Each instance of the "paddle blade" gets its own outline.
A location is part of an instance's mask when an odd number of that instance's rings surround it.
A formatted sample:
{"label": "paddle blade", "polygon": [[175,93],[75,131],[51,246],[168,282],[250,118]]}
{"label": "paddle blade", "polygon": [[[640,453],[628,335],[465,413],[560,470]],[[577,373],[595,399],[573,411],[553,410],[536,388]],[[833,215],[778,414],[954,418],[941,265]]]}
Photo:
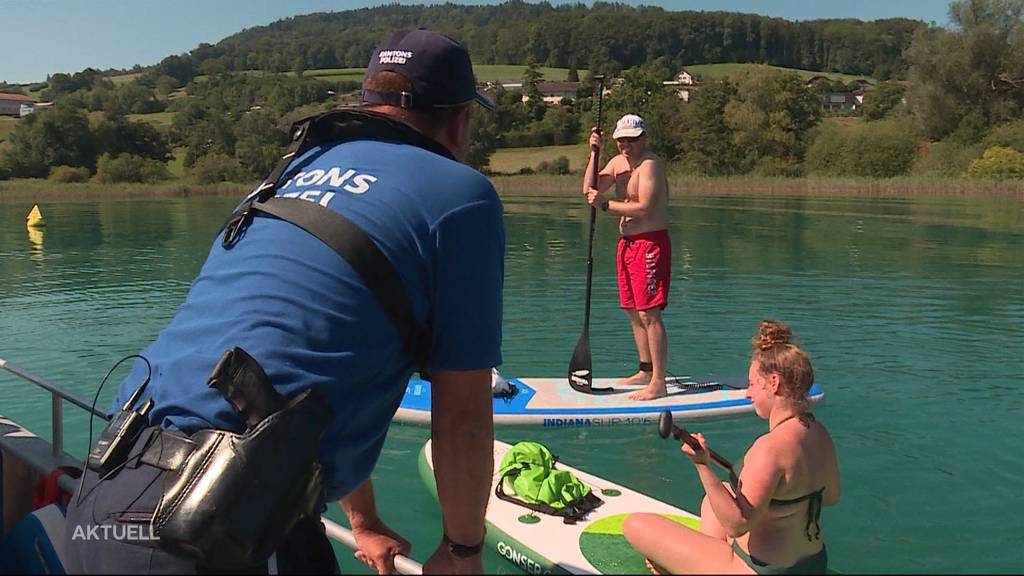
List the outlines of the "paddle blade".
{"label": "paddle blade", "polygon": [[575,390],[580,392],[589,393],[592,387],[592,375],[591,352],[588,332],[584,331],[581,335],[570,361],[568,369],[568,380],[571,387]]}
{"label": "paddle blade", "polygon": [[672,429],[672,423],[673,419],[672,414],[669,410],[665,410],[659,415],[658,426],[658,433],[661,438],[666,439],[671,435]]}

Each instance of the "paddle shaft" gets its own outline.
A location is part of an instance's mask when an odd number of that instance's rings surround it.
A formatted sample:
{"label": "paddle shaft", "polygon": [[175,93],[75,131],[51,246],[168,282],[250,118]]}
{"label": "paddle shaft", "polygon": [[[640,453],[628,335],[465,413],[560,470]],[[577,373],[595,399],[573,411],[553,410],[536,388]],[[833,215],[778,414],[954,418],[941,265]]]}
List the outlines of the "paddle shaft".
{"label": "paddle shaft", "polygon": [[[686,429],[673,425],[673,432],[675,437],[689,446],[696,451],[704,450],[699,443]],[[729,461],[712,449],[708,448],[707,450],[711,459],[731,473],[733,472],[733,466]]]}
{"label": "paddle shaft", "polygon": [[[593,263],[593,248],[596,224],[596,206],[590,205],[590,212],[588,246],[587,269],[585,300],[584,332],[588,332],[591,306]],[[592,168],[590,176],[590,188],[597,188],[599,180],[599,165],[601,148],[595,145],[591,147]],[[595,76],[598,82],[597,93],[595,127],[599,132],[601,129],[601,122],[603,102],[603,91],[604,75]]]}

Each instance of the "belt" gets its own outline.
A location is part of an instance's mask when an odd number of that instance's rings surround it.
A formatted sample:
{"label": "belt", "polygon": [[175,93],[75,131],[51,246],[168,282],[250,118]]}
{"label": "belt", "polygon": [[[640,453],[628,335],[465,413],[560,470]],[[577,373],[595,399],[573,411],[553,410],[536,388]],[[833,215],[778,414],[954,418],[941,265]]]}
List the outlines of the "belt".
{"label": "belt", "polygon": [[196,443],[186,436],[178,432],[156,428],[153,428],[140,457],[141,462],[161,469],[171,471],[178,470],[197,447]]}

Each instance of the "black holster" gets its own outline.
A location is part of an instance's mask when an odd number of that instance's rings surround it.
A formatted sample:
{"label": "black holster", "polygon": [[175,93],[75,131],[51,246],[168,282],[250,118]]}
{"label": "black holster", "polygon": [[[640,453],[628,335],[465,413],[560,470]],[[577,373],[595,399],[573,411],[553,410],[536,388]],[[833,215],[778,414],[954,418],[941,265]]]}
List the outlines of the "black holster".
{"label": "black holster", "polygon": [[325,398],[314,390],[306,390],[275,406],[270,402],[271,413],[254,420],[244,407],[268,407],[267,398],[278,398],[259,365],[239,347],[226,354],[210,378],[210,387],[217,387],[250,424],[244,433],[209,429],[194,433],[191,438],[194,448],[177,471],[177,480],[166,489],[153,515],[152,528],[161,548],[213,568],[228,569],[246,567],[266,560],[284,540],[300,518],[307,517],[317,518],[324,504],[319,457],[320,440],[334,414]]}

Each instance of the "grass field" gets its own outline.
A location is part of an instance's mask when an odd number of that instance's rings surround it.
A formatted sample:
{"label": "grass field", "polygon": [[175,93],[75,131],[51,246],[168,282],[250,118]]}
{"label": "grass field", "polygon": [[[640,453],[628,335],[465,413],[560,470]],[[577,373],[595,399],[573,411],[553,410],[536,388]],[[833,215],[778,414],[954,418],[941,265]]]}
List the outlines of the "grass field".
{"label": "grass field", "polygon": [[127,118],[132,121],[139,121],[146,122],[158,128],[165,128],[171,126],[173,117],[175,113],[164,111],[166,112],[161,112],[146,114],[131,114],[127,115]]}
{"label": "grass field", "polygon": [[499,149],[491,156],[489,168],[491,172],[502,174],[516,174],[523,168],[529,168],[536,169],[537,165],[544,161],[552,161],[560,156],[564,156],[569,159],[571,171],[580,171],[585,169],[588,161],[589,149],[586,143],[582,144],[528,148],[513,148]]}
{"label": "grass field", "polygon": [[[717,63],[686,66],[686,70],[704,80],[721,78],[740,72],[756,65],[749,63]],[[834,80],[841,80],[846,83],[859,79],[865,79],[873,83],[878,83],[875,79],[869,76],[860,76],[838,73],[813,71],[773,66],[767,67],[786,72],[795,72],[805,80],[818,75],[825,76]]]}

